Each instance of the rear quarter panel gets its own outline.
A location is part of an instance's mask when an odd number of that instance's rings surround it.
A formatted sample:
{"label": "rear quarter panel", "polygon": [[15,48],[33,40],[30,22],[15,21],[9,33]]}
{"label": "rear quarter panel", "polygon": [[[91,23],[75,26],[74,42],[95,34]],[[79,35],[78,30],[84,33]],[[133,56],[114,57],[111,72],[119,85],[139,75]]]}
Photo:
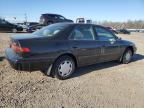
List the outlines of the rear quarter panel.
{"label": "rear quarter panel", "polygon": [[62,54],[70,52],[69,51],[69,47],[70,49],[68,41],[64,40],[50,40],[46,38],[37,38],[39,39],[34,39],[26,40],[24,43],[24,40],[20,41],[21,45],[22,46],[30,48],[30,53],[26,55],[22,55],[25,57],[30,58],[41,58],[46,59],[50,58],[54,60]]}

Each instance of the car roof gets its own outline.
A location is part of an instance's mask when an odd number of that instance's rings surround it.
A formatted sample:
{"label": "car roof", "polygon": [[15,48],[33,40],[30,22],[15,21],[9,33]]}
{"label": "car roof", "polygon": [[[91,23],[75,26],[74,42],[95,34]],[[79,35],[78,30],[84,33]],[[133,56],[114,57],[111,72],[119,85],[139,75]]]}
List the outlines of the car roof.
{"label": "car roof", "polygon": [[[41,15],[56,15],[56,16],[60,14],[55,14],[50,13],[46,13]],[[60,15],[60,16],[61,16],[62,15]]]}

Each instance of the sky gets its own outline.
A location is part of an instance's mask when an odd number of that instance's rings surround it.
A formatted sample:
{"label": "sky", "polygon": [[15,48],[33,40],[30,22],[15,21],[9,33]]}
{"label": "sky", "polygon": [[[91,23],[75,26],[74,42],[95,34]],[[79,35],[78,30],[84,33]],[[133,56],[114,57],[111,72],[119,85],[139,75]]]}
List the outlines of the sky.
{"label": "sky", "polygon": [[0,0],[0,17],[6,18],[10,18],[17,17],[15,18],[24,20],[25,18],[25,12],[29,21],[39,21],[40,15],[44,13],[53,13],[60,14],[67,18],[71,19],[75,21],[77,17],[83,17],[87,19],[91,19],[95,21],[103,21],[105,20],[117,22],[118,21],[120,22],[130,20],[144,20],[144,0]]}

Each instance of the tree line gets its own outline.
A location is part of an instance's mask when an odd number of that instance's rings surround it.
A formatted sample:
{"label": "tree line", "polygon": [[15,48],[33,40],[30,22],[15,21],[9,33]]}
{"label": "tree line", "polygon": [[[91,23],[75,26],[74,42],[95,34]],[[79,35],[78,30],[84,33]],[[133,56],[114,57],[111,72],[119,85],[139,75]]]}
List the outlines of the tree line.
{"label": "tree line", "polygon": [[125,22],[119,22],[105,21],[99,22],[95,21],[92,23],[102,25],[107,27],[111,27],[117,29],[124,29],[122,28],[129,29],[144,29],[144,20],[139,20],[131,21],[133,20],[129,20]]}

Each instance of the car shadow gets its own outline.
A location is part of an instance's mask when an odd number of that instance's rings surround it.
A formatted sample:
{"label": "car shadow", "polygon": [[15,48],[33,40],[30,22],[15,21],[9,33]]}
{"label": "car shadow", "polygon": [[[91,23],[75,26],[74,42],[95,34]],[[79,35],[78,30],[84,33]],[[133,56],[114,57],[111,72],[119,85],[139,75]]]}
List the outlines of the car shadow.
{"label": "car shadow", "polygon": [[0,61],[2,61],[6,58],[3,56],[1,58],[0,56]]}
{"label": "car shadow", "polygon": [[[111,62],[100,63],[96,64],[83,67],[77,69],[76,71],[71,78],[78,77],[86,74],[94,71],[108,68],[120,65],[122,64],[116,61],[109,61]],[[141,60],[143,60],[144,59],[144,55],[139,54],[135,54],[133,57],[131,62],[135,62]]]}
{"label": "car shadow", "polygon": [[135,54],[132,59],[132,62],[138,61],[144,59],[144,55],[139,54]]}

